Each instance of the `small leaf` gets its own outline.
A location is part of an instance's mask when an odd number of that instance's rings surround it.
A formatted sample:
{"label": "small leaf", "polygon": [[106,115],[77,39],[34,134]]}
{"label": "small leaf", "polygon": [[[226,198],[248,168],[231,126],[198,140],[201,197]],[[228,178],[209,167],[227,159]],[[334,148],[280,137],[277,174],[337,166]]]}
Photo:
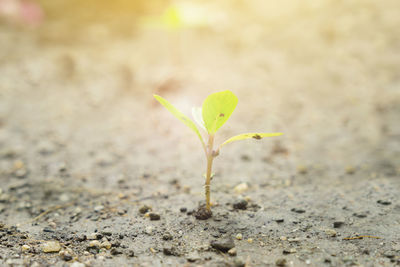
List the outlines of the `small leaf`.
{"label": "small leaf", "polygon": [[205,126],[209,134],[214,134],[229,118],[236,107],[238,101],[237,97],[230,91],[221,91],[223,92],[214,93],[208,96],[203,103],[202,110],[202,115]]}
{"label": "small leaf", "polygon": [[283,135],[283,133],[246,133],[244,134],[237,135],[235,136],[230,138],[223,143],[219,146],[219,149],[223,146],[229,143],[236,141],[253,138],[254,139],[259,140],[266,137],[271,137]]}
{"label": "small leaf", "polygon": [[200,107],[193,107],[192,110],[192,115],[194,120],[197,124],[199,126],[206,131],[206,130],[202,116],[202,108]]}
{"label": "small leaf", "polygon": [[190,128],[196,133],[200,140],[204,148],[205,148],[205,144],[203,139],[201,135],[194,122],[188,117],[181,112],[165,99],[158,95],[153,95],[157,101],[158,101],[169,111],[177,118],[183,122],[184,124]]}

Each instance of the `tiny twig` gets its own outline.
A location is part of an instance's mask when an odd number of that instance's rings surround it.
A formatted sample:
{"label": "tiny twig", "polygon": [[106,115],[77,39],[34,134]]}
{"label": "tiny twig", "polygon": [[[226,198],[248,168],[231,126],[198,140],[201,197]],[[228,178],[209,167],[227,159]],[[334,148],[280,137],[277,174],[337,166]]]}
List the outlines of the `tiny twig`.
{"label": "tiny twig", "polygon": [[347,237],[342,239],[345,240],[355,240],[359,239],[368,238],[381,239],[381,237],[366,235],[360,235],[362,236]]}

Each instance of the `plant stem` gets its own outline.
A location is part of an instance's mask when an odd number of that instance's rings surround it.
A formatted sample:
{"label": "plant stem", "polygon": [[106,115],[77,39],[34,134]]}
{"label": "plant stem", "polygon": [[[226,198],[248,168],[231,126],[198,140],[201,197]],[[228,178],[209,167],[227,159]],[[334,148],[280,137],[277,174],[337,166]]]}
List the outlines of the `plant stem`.
{"label": "plant stem", "polygon": [[207,169],[206,173],[205,190],[206,204],[206,208],[209,212],[211,210],[210,199],[210,186],[212,171],[212,165],[214,157],[213,154],[213,150],[214,136],[212,135],[210,135],[208,141],[206,154],[207,160]]}

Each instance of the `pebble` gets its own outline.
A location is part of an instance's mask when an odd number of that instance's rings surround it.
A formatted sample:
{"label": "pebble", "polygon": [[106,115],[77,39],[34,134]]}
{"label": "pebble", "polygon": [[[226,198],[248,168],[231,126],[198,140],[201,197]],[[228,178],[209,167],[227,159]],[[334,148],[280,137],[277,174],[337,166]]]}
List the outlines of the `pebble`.
{"label": "pebble", "polygon": [[180,212],[184,213],[187,212],[187,208],[185,207],[181,207],[180,210]]}
{"label": "pebble", "polygon": [[365,213],[355,213],[352,215],[358,218],[366,218],[367,216],[367,214]]}
{"label": "pebble", "polygon": [[178,254],[176,248],[173,246],[167,246],[163,248],[163,254],[169,256],[178,256]]}
{"label": "pebble", "polygon": [[237,250],[234,246],[234,248],[230,248],[232,249],[228,250],[228,254],[231,256],[236,256],[237,254]]}
{"label": "pebble", "polygon": [[151,226],[147,226],[145,230],[145,232],[149,235],[151,235],[153,231],[153,227]]}
{"label": "pebble", "polygon": [[345,222],[343,221],[336,221],[333,223],[333,227],[335,228],[339,228],[343,226]]}
{"label": "pebble", "polygon": [[237,185],[234,188],[234,192],[237,194],[241,194],[245,192],[249,189],[249,187],[247,183],[241,183]]}
{"label": "pebble", "polygon": [[253,240],[254,239],[251,238],[247,239],[247,242],[251,244],[252,242],[253,244]]}
{"label": "pebble", "polygon": [[235,236],[237,240],[242,240],[243,238],[242,234],[240,233],[239,233]]}
{"label": "pebble", "polygon": [[273,220],[278,223],[283,223],[284,221],[284,219],[282,218],[277,219]]}
{"label": "pebble", "polygon": [[200,260],[201,259],[199,253],[196,251],[189,253],[187,257],[185,258],[190,262],[195,262]]}
{"label": "pebble", "polygon": [[108,251],[112,246],[112,245],[109,241],[105,241],[101,243],[100,246],[102,248],[106,248]]}
{"label": "pebble", "polygon": [[43,244],[42,245],[42,251],[46,253],[57,252],[59,252],[61,250],[61,246],[59,242],[57,241],[48,241]]}
{"label": "pebble", "polygon": [[287,259],[281,258],[279,259],[277,259],[275,263],[277,267],[278,266],[282,266],[280,267],[285,266],[286,266],[287,261],[285,260]]}
{"label": "pebble", "polygon": [[292,254],[297,252],[298,251],[294,248],[290,248],[292,249],[285,249],[281,252],[284,254]]}
{"label": "pebble", "polygon": [[396,253],[392,251],[386,251],[383,253],[383,257],[384,256],[387,258],[391,259],[395,257],[396,255]]}
{"label": "pebble", "polygon": [[169,241],[167,240],[172,240],[173,238],[173,237],[169,232],[165,232],[167,233],[164,233],[162,238],[164,239],[162,240]]}
{"label": "pebble", "polygon": [[242,259],[236,258],[233,263],[234,263],[234,266],[237,267],[245,267],[246,265],[246,264]]}
{"label": "pebble", "polygon": [[139,212],[142,214],[144,214],[151,210],[151,207],[146,205],[142,205],[144,206],[140,207]]}
{"label": "pebble", "polygon": [[298,208],[292,208],[291,211],[297,213],[302,214],[300,213],[305,213],[306,211],[304,209]]}
{"label": "pebble", "polygon": [[75,262],[71,264],[70,267],[85,267],[85,264],[79,262]]}
{"label": "pebble", "polygon": [[248,202],[244,199],[239,199],[241,200],[237,200],[233,205],[234,210],[235,209],[246,210],[247,208]]}
{"label": "pebble", "polygon": [[149,214],[150,220],[155,221],[156,220],[160,220],[160,215],[156,213],[151,213]]}
{"label": "pebble", "polygon": [[89,247],[93,247],[100,248],[101,244],[100,241],[96,240],[92,240],[94,241],[90,241],[89,246]]}
{"label": "pebble", "polygon": [[325,234],[331,237],[335,237],[337,234],[337,232],[335,230],[331,229],[326,229],[325,232]]}
{"label": "pebble", "polygon": [[98,233],[93,233],[87,236],[88,241],[89,240],[94,240],[101,239],[102,237],[102,235]]}
{"label": "pebble", "polygon": [[83,241],[87,240],[87,236],[85,235],[82,235],[78,236],[74,239],[79,242],[83,242]]}
{"label": "pebble", "polygon": [[21,251],[26,252],[24,251],[28,251],[32,248],[30,246],[25,244],[26,245],[21,246]]}
{"label": "pebble", "polygon": [[298,165],[297,168],[297,172],[300,174],[306,174],[308,171],[307,167],[304,165]]}
{"label": "pebble", "polygon": [[352,175],[350,174],[354,174],[356,170],[354,169],[356,168],[350,165],[349,165],[345,167],[345,171],[346,173]]}
{"label": "pebble", "polygon": [[383,205],[391,205],[392,203],[390,201],[382,200],[378,200],[377,203]]}
{"label": "pebble", "polygon": [[134,251],[133,250],[129,250],[127,253],[127,256],[130,257],[134,257],[135,255]]}
{"label": "pebble", "polygon": [[61,250],[59,254],[62,260],[63,259],[65,261],[69,261],[73,259],[72,255],[67,251],[63,250]]}
{"label": "pebble", "polygon": [[99,206],[95,206],[94,209],[95,212],[99,212],[103,210],[104,208],[104,206],[102,205],[97,205]]}
{"label": "pebble", "polygon": [[212,248],[213,248],[222,252],[227,252],[231,249],[235,247],[235,245],[233,239],[229,237],[230,238],[219,239],[221,240],[215,240],[210,243]]}
{"label": "pebble", "polygon": [[117,255],[122,254],[122,253],[121,249],[116,248],[112,248],[110,252],[112,256],[113,254],[114,256]]}

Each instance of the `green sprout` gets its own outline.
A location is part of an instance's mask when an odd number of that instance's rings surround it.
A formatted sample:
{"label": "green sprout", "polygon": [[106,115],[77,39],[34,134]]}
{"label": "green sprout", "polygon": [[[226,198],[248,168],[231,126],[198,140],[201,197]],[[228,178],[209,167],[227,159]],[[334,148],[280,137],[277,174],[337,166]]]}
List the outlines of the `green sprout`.
{"label": "green sprout", "polygon": [[192,114],[195,121],[198,125],[206,131],[207,143],[204,140],[196,124],[188,117],[159,95],[154,95],[155,99],[158,101],[177,118],[194,131],[199,138],[204,150],[207,162],[207,166],[205,178],[206,211],[209,217],[211,216],[210,193],[210,184],[212,177],[212,166],[214,158],[218,156],[222,147],[227,144],[236,141],[252,138],[258,140],[267,137],[279,136],[284,133],[245,133],[231,137],[214,149],[214,142],[215,134],[219,129],[229,118],[236,107],[238,100],[235,94],[228,90],[220,92],[214,93],[208,96],[204,101],[202,107],[194,108],[192,110]]}

